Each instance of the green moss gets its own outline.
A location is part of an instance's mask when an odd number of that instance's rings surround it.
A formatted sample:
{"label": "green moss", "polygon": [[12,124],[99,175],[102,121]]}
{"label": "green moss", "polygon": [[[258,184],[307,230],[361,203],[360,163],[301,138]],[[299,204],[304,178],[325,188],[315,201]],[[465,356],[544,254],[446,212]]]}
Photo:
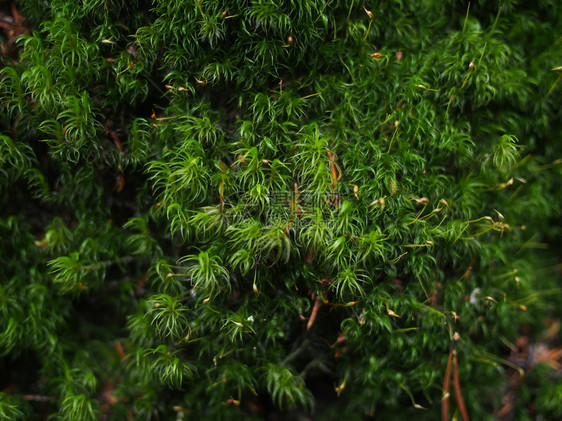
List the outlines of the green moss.
{"label": "green moss", "polygon": [[[511,389],[520,397],[513,409],[518,417],[556,417],[560,412],[557,373],[518,361],[517,337],[558,346],[556,334],[543,335],[545,320],[555,317],[561,304],[559,259],[554,252],[560,244],[561,111],[560,76],[562,9],[557,2],[539,1],[530,8],[516,1],[458,3],[454,2],[185,1],[33,1],[18,2],[31,30],[19,38],[15,55],[1,57],[0,94],[4,108],[0,141],[0,354],[7,373],[0,398],[0,418],[122,419],[133,418],[263,419],[274,413],[288,419],[437,417],[442,410],[443,384],[454,332],[458,332],[458,375],[467,409],[473,419],[492,419],[504,406],[502,392]],[[528,372],[531,380],[513,381],[514,367]],[[38,368],[22,365],[28,357],[38,360]],[[451,393],[450,415],[459,409]]]}

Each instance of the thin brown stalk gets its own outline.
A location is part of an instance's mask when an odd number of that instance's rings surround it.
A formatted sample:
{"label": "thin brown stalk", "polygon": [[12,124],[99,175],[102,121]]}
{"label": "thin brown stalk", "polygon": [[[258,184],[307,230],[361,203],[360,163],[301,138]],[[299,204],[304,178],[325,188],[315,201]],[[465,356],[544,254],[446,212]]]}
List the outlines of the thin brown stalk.
{"label": "thin brown stalk", "polygon": [[449,413],[450,383],[451,365],[453,353],[452,348],[449,354],[446,371],[443,386],[443,395],[441,404],[442,408],[441,413],[441,421],[448,421],[449,417]]}
{"label": "thin brown stalk", "polygon": [[460,383],[458,376],[458,359],[456,350],[453,350],[454,356],[453,362],[454,361],[453,377],[455,393],[455,398],[457,402],[463,421],[469,421],[469,418],[464,401],[461,390]]}

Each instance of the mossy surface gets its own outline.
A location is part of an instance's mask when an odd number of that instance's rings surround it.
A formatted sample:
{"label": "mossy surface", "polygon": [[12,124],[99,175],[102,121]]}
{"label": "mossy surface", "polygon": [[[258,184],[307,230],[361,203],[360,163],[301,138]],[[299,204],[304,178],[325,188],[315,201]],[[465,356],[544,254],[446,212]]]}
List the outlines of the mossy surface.
{"label": "mossy surface", "polygon": [[358,419],[437,419],[441,414],[476,419],[559,419],[562,415],[559,315],[562,304],[560,281],[562,146],[562,7],[559,2],[459,1],[203,1],[25,0],[0,10],[4,24],[0,89],[3,111],[0,122],[0,335],[0,419]]}

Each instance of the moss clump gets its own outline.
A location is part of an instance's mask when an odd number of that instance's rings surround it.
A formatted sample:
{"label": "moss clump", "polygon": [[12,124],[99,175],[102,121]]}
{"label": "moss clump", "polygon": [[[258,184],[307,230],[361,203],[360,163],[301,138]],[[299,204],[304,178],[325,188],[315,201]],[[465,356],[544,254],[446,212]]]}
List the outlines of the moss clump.
{"label": "moss clump", "polygon": [[[561,108],[562,8],[558,2],[539,1],[530,8],[516,1],[435,2],[201,1],[25,0],[10,12],[21,34],[16,49],[3,49],[0,90],[3,106],[0,145],[0,366],[5,371],[0,396],[0,419],[37,419],[262,419],[277,415],[287,419],[435,418],[439,415],[487,419],[504,416],[552,418],[561,417],[560,381],[550,350],[560,344],[554,318],[561,303],[559,286],[560,263],[553,250],[560,244]],[[540,345],[551,358],[521,358]],[[6,44],[15,33],[5,31]]]}

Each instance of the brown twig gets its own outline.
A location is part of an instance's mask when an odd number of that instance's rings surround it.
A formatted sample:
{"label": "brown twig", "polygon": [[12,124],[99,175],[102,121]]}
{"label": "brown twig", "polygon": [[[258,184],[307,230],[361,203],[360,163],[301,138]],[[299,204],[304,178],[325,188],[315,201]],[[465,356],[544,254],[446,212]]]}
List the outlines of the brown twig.
{"label": "brown twig", "polygon": [[339,195],[337,192],[337,187],[338,181],[341,175],[339,174],[338,173],[338,168],[336,162],[336,156],[332,153],[329,151],[327,152],[330,162],[330,166],[332,178],[333,179],[332,186],[333,191],[335,195],[334,202],[334,206],[337,206],[339,203]]}
{"label": "brown twig", "polygon": [[455,331],[451,345],[449,354],[443,386],[442,408],[441,415],[442,421],[448,421],[449,417],[450,380],[451,374],[451,366],[453,362],[453,381],[455,392],[455,398],[463,421],[470,421],[462,395],[458,373],[458,359],[456,345],[461,336]]}
{"label": "brown twig", "polygon": [[123,359],[126,357],[126,354],[120,341],[118,341],[114,344],[115,348],[115,349],[120,358]]}
{"label": "brown twig", "polygon": [[449,394],[450,386],[450,381],[451,365],[453,354],[452,348],[449,353],[448,359],[444,381],[443,386],[443,395],[441,404],[442,408],[441,413],[441,421],[448,421],[449,417],[449,402],[450,392]]}
{"label": "brown twig", "polygon": [[0,49],[1,53],[6,56],[10,56],[15,53],[16,49],[15,47],[17,38],[22,34],[31,32],[29,30],[25,25],[25,19],[19,12],[16,6],[12,3],[11,7],[12,17],[0,11],[0,28],[5,32],[7,39],[1,44]]}
{"label": "brown twig", "polygon": [[309,319],[307,325],[306,329],[309,330],[313,325],[317,316],[322,300],[319,296],[316,296],[314,305]]}
{"label": "brown twig", "polygon": [[23,398],[28,401],[43,402],[55,402],[57,398],[49,396],[36,395],[26,394],[28,395],[23,395]]}
{"label": "brown twig", "polygon": [[463,421],[469,421],[468,415],[462,394],[459,380],[458,375],[458,358],[456,348],[453,352],[453,360],[454,364],[453,373],[453,377],[455,393],[455,398],[461,414]]}

